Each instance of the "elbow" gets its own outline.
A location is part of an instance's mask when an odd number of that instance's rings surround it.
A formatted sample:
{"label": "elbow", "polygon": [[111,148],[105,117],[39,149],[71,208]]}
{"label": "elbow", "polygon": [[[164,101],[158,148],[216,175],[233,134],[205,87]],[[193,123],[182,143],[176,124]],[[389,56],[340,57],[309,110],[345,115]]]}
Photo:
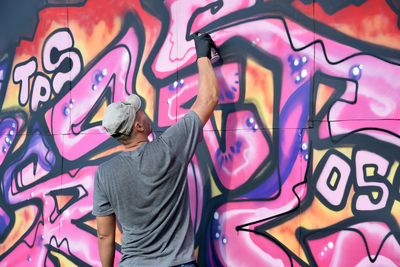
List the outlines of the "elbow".
{"label": "elbow", "polygon": [[219,89],[218,85],[216,85],[216,89],[212,91],[215,92],[210,98],[211,98],[210,101],[215,108],[218,104],[219,100]]}
{"label": "elbow", "polygon": [[209,96],[201,98],[198,98],[196,102],[195,102],[193,106],[195,107],[199,107],[202,110],[212,113],[213,110],[217,107],[219,100],[219,95],[209,95]]}
{"label": "elbow", "polygon": [[200,95],[198,96],[196,101],[200,103],[202,107],[203,106],[211,107],[215,108],[218,104],[219,100],[219,92],[218,87],[213,88],[209,87],[209,90],[207,94],[205,95]]}
{"label": "elbow", "polygon": [[219,101],[219,95],[217,95],[213,97],[211,101],[213,106],[214,106],[214,108],[218,105]]}
{"label": "elbow", "polygon": [[218,84],[208,84],[210,85],[206,87],[202,87],[199,89],[199,93],[194,104],[195,108],[197,106],[201,108],[209,109],[213,109],[218,105],[219,99],[219,88]]}
{"label": "elbow", "polygon": [[105,242],[114,241],[114,235],[108,234],[101,234],[99,232],[97,236],[99,241],[101,242]]}
{"label": "elbow", "polygon": [[98,243],[99,245],[112,247],[115,246],[115,241],[114,237],[102,235],[98,235]]}
{"label": "elbow", "polygon": [[219,100],[219,95],[213,95],[212,97],[211,95],[207,102],[207,106],[208,106],[213,109],[215,109],[217,107]]}
{"label": "elbow", "polygon": [[98,239],[101,240],[107,240],[109,237],[106,235],[98,234]]}

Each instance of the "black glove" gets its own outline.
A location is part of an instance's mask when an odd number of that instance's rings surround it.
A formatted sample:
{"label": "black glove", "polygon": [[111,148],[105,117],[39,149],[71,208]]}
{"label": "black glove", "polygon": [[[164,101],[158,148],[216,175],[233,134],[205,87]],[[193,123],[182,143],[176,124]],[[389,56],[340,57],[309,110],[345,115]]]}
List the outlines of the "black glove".
{"label": "black glove", "polygon": [[209,34],[205,33],[206,34],[203,34],[196,32],[193,36],[195,43],[196,51],[197,55],[197,59],[201,57],[208,57],[210,60],[211,58],[211,48],[217,49],[214,43]]}

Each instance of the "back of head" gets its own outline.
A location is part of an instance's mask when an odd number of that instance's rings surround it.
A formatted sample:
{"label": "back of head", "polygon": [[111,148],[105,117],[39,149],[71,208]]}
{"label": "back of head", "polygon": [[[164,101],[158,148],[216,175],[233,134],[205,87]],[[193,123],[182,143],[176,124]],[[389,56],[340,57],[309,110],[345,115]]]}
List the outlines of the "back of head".
{"label": "back of head", "polygon": [[115,102],[107,106],[107,107],[104,113],[102,124],[103,127],[109,135],[120,141],[127,139],[130,135],[132,131],[137,112],[141,106],[141,102],[140,98],[135,94],[131,94],[125,101],[119,102]]}

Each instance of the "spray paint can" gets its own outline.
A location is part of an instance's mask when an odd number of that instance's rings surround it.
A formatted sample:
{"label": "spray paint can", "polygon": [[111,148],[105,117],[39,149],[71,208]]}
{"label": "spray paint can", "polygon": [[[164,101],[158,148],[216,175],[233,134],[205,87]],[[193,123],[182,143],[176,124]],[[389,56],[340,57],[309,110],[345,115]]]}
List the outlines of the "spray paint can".
{"label": "spray paint can", "polygon": [[220,58],[220,57],[215,48],[211,47],[211,60],[210,58],[211,63],[213,63],[217,62]]}
{"label": "spray paint can", "polygon": [[[220,59],[220,55],[219,55],[214,47],[211,47],[210,50],[211,54],[211,58],[210,59],[211,63],[215,63],[216,62]],[[198,36],[199,36],[203,33],[198,32],[197,35]]]}

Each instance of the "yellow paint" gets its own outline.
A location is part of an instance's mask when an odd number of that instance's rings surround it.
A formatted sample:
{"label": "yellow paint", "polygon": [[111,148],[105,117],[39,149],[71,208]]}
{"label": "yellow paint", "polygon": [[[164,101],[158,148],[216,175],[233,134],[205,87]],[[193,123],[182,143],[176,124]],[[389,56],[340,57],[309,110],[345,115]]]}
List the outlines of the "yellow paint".
{"label": "yellow paint", "polygon": [[221,137],[222,121],[222,111],[220,110],[215,110],[213,114],[214,114],[215,121],[216,123],[217,129]]}
{"label": "yellow paint", "polygon": [[366,175],[367,177],[372,176],[374,176],[375,171],[375,167],[374,167],[370,166],[372,167],[367,167],[366,170]]}
{"label": "yellow paint", "polygon": [[393,183],[395,174],[399,165],[399,162],[397,161],[395,161],[392,166],[388,176],[387,179],[392,185]]}
{"label": "yellow paint", "polygon": [[154,121],[154,117],[155,93],[154,95],[155,90],[142,73],[142,71],[139,71],[139,72],[136,83],[136,93],[138,94],[146,100],[146,106],[144,111],[149,118]]}
{"label": "yellow paint", "polygon": [[[140,71],[138,72],[136,84],[135,88],[137,93],[142,96],[146,100],[146,104],[145,113],[150,119],[154,121],[154,112],[156,103],[155,102],[155,90],[151,83],[147,79],[143,74],[142,70],[145,60],[148,56],[151,50],[154,46],[159,36],[161,27],[161,23],[156,20],[152,22],[153,27],[148,27],[145,29],[146,41],[144,48],[142,59],[140,65]],[[150,16],[146,20],[150,21]]]}
{"label": "yellow paint", "polygon": [[89,220],[84,222],[84,224],[85,224],[90,227],[96,230],[97,232],[97,226],[96,219],[92,219],[94,220]]}
{"label": "yellow paint", "polygon": [[348,24],[343,23],[341,24],[335,24],[331,25],[338,30],[350,36],[369,42],[397,49],[399,49],[400,39],[397,33],[392,33],[381,29],[390,29],[389,25],[390,21],[378,11],[376,15],[366,16],[364,17],[362,22],[363,28],[362,30],[355,28]]}
{"label": "yellow paint", "polygon": [[119,228],[119,227],[116,228],[115,239],[115,243],[119,244],[120,245],[122,244],[121,241],[122,234]]}
{"label": "yellow paint", "polygon": [[329,98],[330,98],[334,91],[334,89],[330,87],[323,84],[320,84],[317,90],[316,105],[315,110],[315,114],[317,114],[326,103]]}
{"label": "yellow paint", "polygon": [[60,263],[60,267],[79,266],[75,264],[66,257],[60,253],[54,252],[56,251],[51,251],[51,254],[58,259],[59,263]]}
{"label": "yellow paint", "polygon": [[72,198],[72,196],[70,195],[58,195],[57,197],[56,195],[58,209],[61,210]]}
{"label": "yellow paint", "polygon": [[267,234],[268,232],[270,234],[285,246],[295,253],[297,252],[297,256],[299,256],[304,262],[308,263],[307,259],[303,250],[295,235],[295,232],[297,228],[301,226],[301,216],[297,216],[285,223],[284,223],[277,227],[267,230]]}
{"label": "yellow paint", "polygon": [[20,240],[24,234],[26,234],[28,230],[32,225],[35,219],[36,213],[38,212],[36,207],[32,205],[26,206],[15,211],[15,222],[14,226],[9,233],[6,238],[0,245],[0,255],[2,255],[14,246],[16,242]]}
{"label": "yellow paint", "polygon": [[69,25],[75,41],[74,46],[76,48],[80,51],[84,62],[85,67],[89,62],[98,57],[108,44],[112,42],[121,30],[122,22],[119,17],[115,17],[112,28],[106,25],[104,21],[99,21],[95,26],[94,25],[90,35],[86,28],[81,26],[78,21],[71,21]]}
{"label": "yellow paint", "polygon": [[102,104],[96,113],[91,120],[90,123],[94,123],[97,122],[102,121],[103,116],[106,108],[107,106],[107,102],[105,101],[104,100]]}
{"label": "yellow paint", "polygon": [[108,156],[117,152],[122,151],[123,151],[124,148],[122,144],[121,145],[114,147],[101,153],[95,155],[90,159],[93,160]]}
{"label": "yellow paint", "polygon": [[[23,107],[21,107],[19,103],[19,96],[20,86],[14,83],[12,77],[10,77],[6,92],[4,99],[3,105],[1,109],[1,112],[7,112],[8,109],[13,109],[17,108],[20,110],[24,110],[28,115],[29,113],[29,100],[28,103]],[[31,84],[33,79],[31,79],[30,82]]]}
{"label": "yellow paint", "polygon": [[379,194],[377,191],[372,191],[371,193],[373,198],[376,199],[378,198]]}
{"label": "yellow paint", "polygon": [[211,188],[211,192],[212,198],[222,194],[221,191],[220,191],[215,183],[214,179],[213,178],[210,170],[208,170],[208,177],[210,177]]}
{"label": "yellow paint", "polygon": [[330,184],[333,188],[335,185],[338,177],[338,173],[335,171],[332,175],[331,179],[330,180]]}
{"label": "yellow paint", "polygon": [[323,157],[328,151],[329,150],[335,149],[338,153],[339,152],[348,158],[351,159],[353,147],[341,147],[339,148],[334,148],[323,150],[321,150],[313,149],[313,172]]}
{"label": "yellow paint", "polygon": [[315,197],[310,207],[303,211],[300,215],[290,219],[287,221],[266,231],[266,232],[270,234],[290,250],[294,252],[301,259],[308,264],[309,263],[303,250],[295,235],[295,231],[300,227],[310,230],[322,229],[354,216],[353,215],[351,209],[351,200],[355,192],[351,189],[345,208],[336,212],[331,210],[325,206]]}
{"label": "yellow paint", "polygon": [[338,151],[344,155],[349,159],[353,158],[352,157],[353,148],[351,147],[342,147],[340,148],[334,148]]}
{"label": "yellow paint", "polygon": [[[273,125],[273,99],[274,95],[273,80],[273,76],[271,71],[264,68],[252,60],[247,60],[246,75],[246,83],[245,102],[249,103],[253,103],[256,107],[259,114],[266,128],[272,129]],[[273,131],[270,131],[271,136]]]}
{"label": "yellow paint", "polygon": [[328,150],[329,149],[323,150],[321,150],[313,149],[313,172],[314,172],[316,167]]}
{"label": "yellow paint", "polygon": [[396,219],[397,223],[397,225],[400,225],[400,201],[396,200],[395,200],[393,204],[391,212],[392,216]]}

